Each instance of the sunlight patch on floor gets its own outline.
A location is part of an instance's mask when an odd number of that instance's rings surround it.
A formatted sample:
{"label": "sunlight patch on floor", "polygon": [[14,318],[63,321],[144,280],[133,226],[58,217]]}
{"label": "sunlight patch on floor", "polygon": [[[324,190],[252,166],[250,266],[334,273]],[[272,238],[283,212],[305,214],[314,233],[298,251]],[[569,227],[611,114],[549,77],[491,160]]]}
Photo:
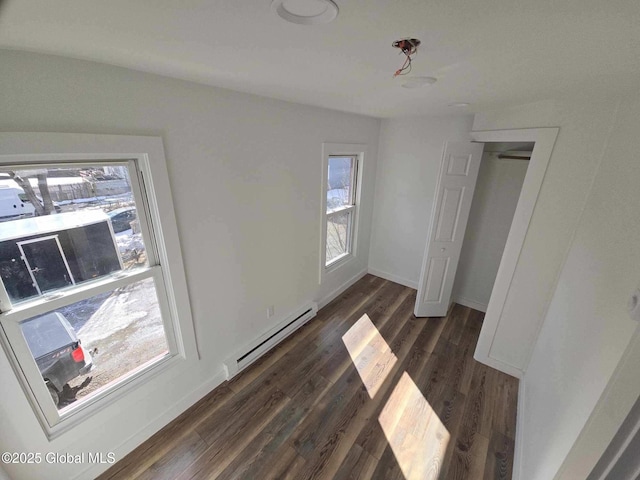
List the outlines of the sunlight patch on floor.
{"label": "sunlight patch on floor", "polygon": [[366,313],[343,335],[342,339],[369,395],[373,399],[397,360],[390,348]]}
{"label": "sunlight patch on floor", "polygon": [[391,447],[406,480],[421,479],[437,479],[440,471],[450,437],[449,433],[411,378],[405,371],[379,417],[379,422]]}
{"label": "sunlight patch on floor", "polygon": [[[378,419],[384,433],[406,480],[419,480],[438,479],[444,457],[450,438],[450,434],[407,372],[405,371],[396,385]],[[342,339],[369,395],[373,399],[398,360],[396,356],[368,316],[365,314],[343,335]]]}

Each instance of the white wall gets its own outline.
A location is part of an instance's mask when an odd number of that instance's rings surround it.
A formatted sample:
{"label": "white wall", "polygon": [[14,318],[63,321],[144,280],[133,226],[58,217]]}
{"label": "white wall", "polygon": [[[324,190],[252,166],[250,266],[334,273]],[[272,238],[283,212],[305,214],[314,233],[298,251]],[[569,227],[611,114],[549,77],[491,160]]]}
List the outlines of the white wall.
{"label": "white wall", "polygon": [[453,298],[460,303],[485,311],[489,301],[504,248],[527,170],[528,160],[499,159],[496,152],[485,152],[483,155],[464,240],[453,291]]}
{"label": "white wall", "polygon": [[[634,289],[640,285],[640,164],[638,160],[638,137],[640,121],[640,93],[624,96],[587,202],[561,274],[525,377],[526,393],[523,423],[524,430],[522,479],[552,479],[584,426],[612,375],[637,325],[626,313],[627,301]],[[633,392],[626,398],[611,398],[610,417],[622,421],[628,412],[629,400],[640,393],[637,375],[640,365],[635,364],[636,379],[625,390]],[[563,473],[563,478],[585,478],[602,453],[601,449],[583,457]]]}
{"label": "white wall", "polygon": [[[31,411],[3,352],[0,357],[0,451],[79,451],[106,452],[116,450],[118,459],[152,431],[142,429],[152,423],[156,428],[188,406],[189,394],[200,395],[221,380],[222,361],[239,347],[258,336],[296,308],[314,300],[319,301],[367,269],[379,128],[379,120],[258,97],[88,62],[18,52],[0,51],[0,131],[37,131],[155,135],[163,137],[201,360],[185,371],[175,372],[169,387],[149,398],[137,392],[49,444]],[[370,157],[365,158],[358,257],[329,283],[319,287],[322,142],[368,144]],[[71,478],[87,465],[17,467],[12,465],[5,468],[15,478]],[[266,321],[266,306],[275,305],[275,317]]]}
{"label": "white wall", "polygon": [[607,97],[599,99],[584,95],[556,101],[551,100],[477,114],[474,120],[473,130],[493,130],[544,127],[561,127],[559,132],[518,260],[501,318],[489,354],[492,358],[520,370],[526,370],[538,333],[546,314],[560,272],[593,180],[597,166],[603,155],[606,140],[612,127],[617,105],[617,100]]}
{"label": "white wall", "polygon": [[0,480],[10,480],[7,473],[6,472],[3,468],[1,464],[0,467]]}
{"label": "white wall", "polygon": [[369,268],[372,273],[417,289],[430,219],[436,183],[445,142],[469,140],[472,121],[472,116],[452,116],[448,117],[420,117],[382,120],[380,134],[378,172],[376,182],[374,224],[372,235]]}

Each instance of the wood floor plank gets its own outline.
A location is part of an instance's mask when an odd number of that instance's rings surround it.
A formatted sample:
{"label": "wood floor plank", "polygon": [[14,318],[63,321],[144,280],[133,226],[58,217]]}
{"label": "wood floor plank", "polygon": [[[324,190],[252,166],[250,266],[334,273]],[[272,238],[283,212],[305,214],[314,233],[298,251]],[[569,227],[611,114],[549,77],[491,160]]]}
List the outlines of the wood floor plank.
{"label": "wood floor plank", "polygon": [[310,413],[290,437],[290,443],[300,455],[306,458],[312,455],[314,450],[320,446],[321,438],[331,435],[333,426],[338,422],[340,412],[344,412],[354,396],[359,393],[362,399],[362,394],[367,395],[365,389],[360,383],[357,371],[353,369],[336,382],[321,399],[316,410]]}
{"label": "wood floor plank", "polygon": [[377,464],[377,459],[371,456],[358,445],[354,445],[350,450],[347,456],[334,476],[332,480],[367,480],[372,478]]}
{"label": "wood floor plank", "polygon": [[291,447],[287,447],[281,455],[275,456],[272,461],[261,474],[261,477],[255,477],[258,478],[263,478],[267,480],[299,480],[300,477],[296,475],[303,467],[306,462],[304,458],[299,455],[295,449]]}
{"label": "wood floor plank", "polygon": [[[440,365],[439,358],[430,353],[438,341],[446,323],[446,319],[416,319],[410,316],[415,321],[424,324],[410,352],[407,356],[408,360],[404,366],[404,371],[408,374],[427,401],[435,390],[445,383],[434,381],[437,376],[436,368]],[[371,421],[356,440],[356,444],[361,445],[363,449],[376,458],[381,458],[388,444],[388,440],[381,429],[378,418],[383,409],[388,398],[382,400],[373,415],[375,421]]]}
{"label": "wood floor plank", "polygon": [[221,385],[207,395],[149,439],[99,477],[100,480],[107,480],[127,478],[135,478],[178,445],[203,421],[225,405],[228,400],[233,396],[233,392],[225,385]]}
{"label": "wood floor plank", "polygon": [[466,396],[452,386],[446,383],[441,385],[439,391],[435,393],[431,402],[432,407],[445,427],[450,432],[456,432],[459,425],[462,420],[464,407],[466,403]]}
{"label": "wood floor plank", "polygon": [[420,334],[416,342],[416,347],[420,349],[428,355],[432,354],[441,336],[448,319],[445,316],[440,318],[435,318],[419,319],[426,323],[425,328]]}
{"label": "wood floor plank", "polygon": [[241,409],[234,411],[234,414],[220,421],[221,428],[217,431],[214,425],[208,425],[203,429],[197,428],[196,430],[210,446],[197,460],[186,468],[178,478],[183,480],[216,478],[228,465],[251,441],[258,433],[289,401],[288,397],[275,387],[270,387],[259,393]]}
{"label": "wood floor plank", "polygon": [[488,449],[484,472],[484,480],[506,480],[511,478],[513,467],[514,440],[498,432],[493,432]]}
{"label": "wood floor plank", "polygon": [[509,479],[512,472],[518,386],[517,380],[475,361],[473,356],[483,319],[483,313],[455,304],[446,317],[418,319],[413,314],[416,291],[368,274],[326,306],[311,321],[253,363],[231,381],[220,386],[102,475],[100,479],[222,479],[402,479]]}
{"label": "wood floor plank", "polygon": [[[358,311],[353,318],[360,315],[356,321],[366,314],[377,329],[383,338],[393,338],[402,327],[403,323],[397,319],[406,317],[407,313],[412,309],[415,302],[415,293],[406,288],[402,290],[399,290],[394,302],[389,304],[383,309],[374,303],[369,304],[371,308]],[[318,373],[333,382],[343,374],[347,367],[351,366],[353,361],[347,349],[340,349],[338,353],[334,356],[318,370]],[[340,345],[344,347],[344,339],[345,335],[348,330],[340,335]]]}
{"label": "wood floor plank", "polygon": [[437,478],[445,455],[449,439],[449,433],[430,404],[422,395],[408,375],[404,374],[396,386],[388,403],[379,418],[380,423],[398,464],[406,479],[412,479]]}
{"label": "wood floor plank", "polygon": [[136,480],[170,480],[176,478],[186,468],[190,465],[206,451],[208,446],[194,430],[187,435],[171,450],[164,455],[151,465],[138,476],[137,475]]}
{"label": "wood floor plank", "polygon": [[441,337],[446,339],[454,345],[458,345],[461,333],[468,319],[471,309],[467,307],[458,304],[454,304],[447,316],[448,318],[447,326],[446,326]]}
{"label": "wood floor plank", "polygon": [[277,384],[290,397],[294,396],[301,383],[298,379],[305,378],[320,371],[324,365],[332,359],[335,354],[340,354],[345,349],[341,336],[367,311],[383,312],[396,301],[396,296],[407,288],[386,281],[380,289],[376,289],[374,294],[353,308],[348,316],[336,316],[333,331],[326,331],[322,328],[316,332],[315,338],[308,344],[303,338],[296,349],[288,352],[284,355],[245,388],[255,388],[254,384],[269,383]]}
{"label": "wood floor plank", "polygon": [[218,477],[218,480],[235,479],[260,478],[267,464],[272,461],[273,457],[279,455],[289,448],[287,441],[294,430],[329,388],[331,384],[324,378],[317,376],[308,380],[286,407],[269,422],[265,427],[228,466]]}
{"label": "wood floor plank", "polygon": [[[410,318],[387,344],[388,353],[392,353],[396,361],[388,365],[389,369],[385,371],[385,375],[379,379],[380,383],[376,388],[366,390],[367,396],[358,394],[353,398],[352,402],[357,408],[353,410],[346,408],[341,412],[337,424],[332,426],[331,434],[318,444],[318,448],[314,450],[312,457],[307,458],[307,468],[302,473],[302,478],[330,478],[336,473],[355,441],[371,419],[373,414],[399,381],[399,375],[404,374],[404,369],[409,358],[408,353],[411,349],[420,331],[424,327],[424,323]],[[367,371],[366,366],[364,372],[358,372],[364,385],[368,383]],[[377,360],[381,363],[389,358],[380,356]],[[358,365],[358,359],[354,358],[354,365]],[[397,309],[407,315],[403,309]]]}
{"label": "wood floor plank", "polygon": [[391,446],[387,445],[377,464],[373,474],[373,479],[396,480],[407,480],[404,475],[396,459],[395,455]]}
{"label": "wood floor plank", "polygon": [[468,393],[473,375],[473,371],[475,362],[473,356],[477,340],[474,330],[468,327],[466,322],[464,327],[459,329],[459,335],[457,335],[457,345],[453,344],[450,353],[447,357],[449,360],[443,373],[446,383],[466,394]]}
{"label": "wood floor plank", "polygon": [[515,439],[518,382],[517,379],[508,375],[499,372],[495,372],[494,400],[492,418],[492,429],[512,439]]}
{"label": "wood floor plank", "polygon": [[368,394],[364,388],[360,388],[341,411],[337,421],[331,423],[331,430],[323,429],[320,435],[315,439],[317,447],[311,451],[307,451],[307,461],[305,467],[299,474],[299,478],[314,479],[332,478],[338,469],[352,445],[345,436],[355,418],[357,418],[358,414],[367,404],[369,400]]}
{"label": "wood floor plank", "polygon": [[[318,358],[307,355],[302,360],[298,361],[296,366],[288,371],[276,380],[281,389],[290,395],[294,395],[300,384],[299,378],[305,378],[311,375],[320,374],[333,382],[345,369],[349,365],[344,344],[343,335],[336,335],[331,343],[324,343],[323,347]],[[381,324],[387,321],[393,311],[398,307],[409,292],[401,290],[399,295],[392,301],[382,303],[374,302],[371,309],[371,319]],[[354,325],[366,312],[360,315],[361,310],[366,308],[366,305],[353,314],[346,325]],[[324,367],[330,363],[334,366],[330,372]]]}
{"label": "wood floor plank", "polygon": [[241,422],[246,422],[246,415],[251,415],[264,402],[278,390],[273,385],[265,385],[265,388],[257,388],[250,390],[246,390],[234,395],[228,402],[211,415],[198,424],[195,429],[206,442],[210,445],[223,432],[232,430],[234,426]]}
{"label": "wood floor plank", "polygon": [[[442,458],[441,472],[446,473],[451,463],[451,459],[456,451],[456,445],[463,417],[464,409],[466,405],[466,396],[462,393],[454,389],[446,383],[441,385],[439,391],[433,391],[432,396],[432,400],[434,409],[443,423],[449,434],[449,439],[443,459]],[[447,478],[445,474],[439,478]]]}
{"label": "wood floor plank", "polygon": [[[388,443],[383,431],[378,420],[379,416],[386,404],[389,394],[385,398],[380,401],[372,414],[371,419],[360,433],[355,442],[358,445],[365,451],[376,459],[380,459]],[[407,355],[407,360],[404,370],[413,378],[421,378],[424,376],[429,354],[417,347],[411,349],[410,355]],[[416,340],[416,345],[420,340],[423,331],[427,329],[430,321],[425,321],[425,325]],[[395,380],[398,381],[400,376],[398,375]]]}
{"label": "wood floor plank", "polygon": [[351,311],[349,317],[342,317],[330,324],[328,324],[318,331],[317,339],[315,343],[319,349],[328,344],[332,344],[337,339],[341,338],[351,327],[351,326],[365,314],[373,319],[384,315],[394,303],[398,302],[398,297],[402,295],[406,297],[412,290],[392,282],[388,282],[373,295],[372,295],[356,309]]}
{"label": "wood floor plank", "polygon": [[469,394],[466,399],[465,406],[460,423],[455,436],[452,440],[453,450],[450,455],[446,455],[447,462],[444,469],[445,478],[459,479],[472,478],[482,478],[469,476],[471,472],[479,469],[478,463],[481,459],[483,472],[488,444],[488,438],[491,434],[491,423],[493,411],[493,403],[491,399],[491,386],[493,385],[491,371],[489,367],[477,363],[474,367],[474,375]]}
{"label": "wood floor plank", "polygon": [[[485,470],[486,459],[489,443],[489,439],[482,435],[478,435],[466,459],[468,463],[465,470],[466,475],[457,476],[455,472],[452,477],[452,480],[458,480],[458,478],[463,478],[473,480],[482,478]],[[455,463],[453,465],[461,465]]]}

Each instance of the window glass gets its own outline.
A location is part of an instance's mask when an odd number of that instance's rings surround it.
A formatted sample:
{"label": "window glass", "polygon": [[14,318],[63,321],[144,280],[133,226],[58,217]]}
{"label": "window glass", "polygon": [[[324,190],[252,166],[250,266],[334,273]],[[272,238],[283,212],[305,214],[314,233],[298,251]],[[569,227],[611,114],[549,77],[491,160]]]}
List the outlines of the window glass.
{"label": "window glass", "polygon": [[149,278],[86,299],[21,322],[21,330],[33,358],[58,408],[62,409],[89,398],[126,377],[140,367],[159,357],[166,355],[169,350],[158,305],[158,297],[153,279]]}
{"label": "window glass", "polygon": [[106,276],[114,272],[148,266],[146,250],[137,216],[138,207],[135,202],[127,165],[91,166],[75,165],[71,167],[0,169],[0,193],[0,211],[7,213],[14,196],[21,199],[38,198],[38,205],[27,204],[14,215],[0,215],[0,275],[11,301],[15,303]]}
{"label": "window glass", "polygon": [[349,252],[349,228],[351,221],[351,211],[345,211],[332,214],[327,219],[326,261],[329,264]]}
{"label": "window glass", "polygon": [[356,171],[358,163],[358,155],[328,155],[327,160],[326,183],[327,187],[326,212],[326,223],[325,268],[350,254],[352,241],[356,202]]}
{"label": "window glass", "polygon": [[329,157],[328,165],[327,200],[327,211],[331,211],[341,207],[353,204],[352,186],[353,170],[355,162],[353,157],[333,157]]}

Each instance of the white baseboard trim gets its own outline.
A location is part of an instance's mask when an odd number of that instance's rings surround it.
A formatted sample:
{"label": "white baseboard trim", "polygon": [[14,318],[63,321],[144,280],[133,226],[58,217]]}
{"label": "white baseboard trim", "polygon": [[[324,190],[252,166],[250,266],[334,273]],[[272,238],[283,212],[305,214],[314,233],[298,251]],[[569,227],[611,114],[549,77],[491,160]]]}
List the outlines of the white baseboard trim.
{"label": "white baseboard trim", "polygon": [[317,301],[318,309],[321,309],[341,294],[348,288],[364,277],[368,273],[366,269],[365,269],[354,276],[325,296],[321,299]]}
{"label": "white baseboard trim", "polygon": [[454,302],[467,307],[486,313],[488,305],[483,303],[472,300],[461,296],[458,296],[453,299]]}
{"label": "white baseboard trim", "polygon": [[524,371],[507,363],[501,361],[489,356],[483,355],[479,355],[477,349],[474,353],[474,359],[477,361],[495,369],[519,379],[520,381],[524,376]]}
{"label": "white baseboard trim", "polygon": [[517,407],[516,427],[514,447],[514,459],[512,476],[513,480],[522,480],[522,454],[524,434],[524,420],[525,398],[525,383],[524,378],[521,378],[519,383]]}
{"label": "white baseboard trim", "polygon": [[368,273],[399,284],[413,289],[418,289],[418,282],[412,281],[396,275],[378,270],[374,268],[369,268]]}
{"label": "white baseboard trim", "polygon": [[[164,412],[156,417],[144,427],[112,450],[115,454],[117,461],[121,460],[128,454],[158,431],[164,427],[218,386],[226,380],[225,372],[221,370],[215,374],[215,375],[185,396]],[[95,478],[112,466],[109,464],[102,464],[98,463],[92,465],[75,476],[72,480],[90,480]]]}

